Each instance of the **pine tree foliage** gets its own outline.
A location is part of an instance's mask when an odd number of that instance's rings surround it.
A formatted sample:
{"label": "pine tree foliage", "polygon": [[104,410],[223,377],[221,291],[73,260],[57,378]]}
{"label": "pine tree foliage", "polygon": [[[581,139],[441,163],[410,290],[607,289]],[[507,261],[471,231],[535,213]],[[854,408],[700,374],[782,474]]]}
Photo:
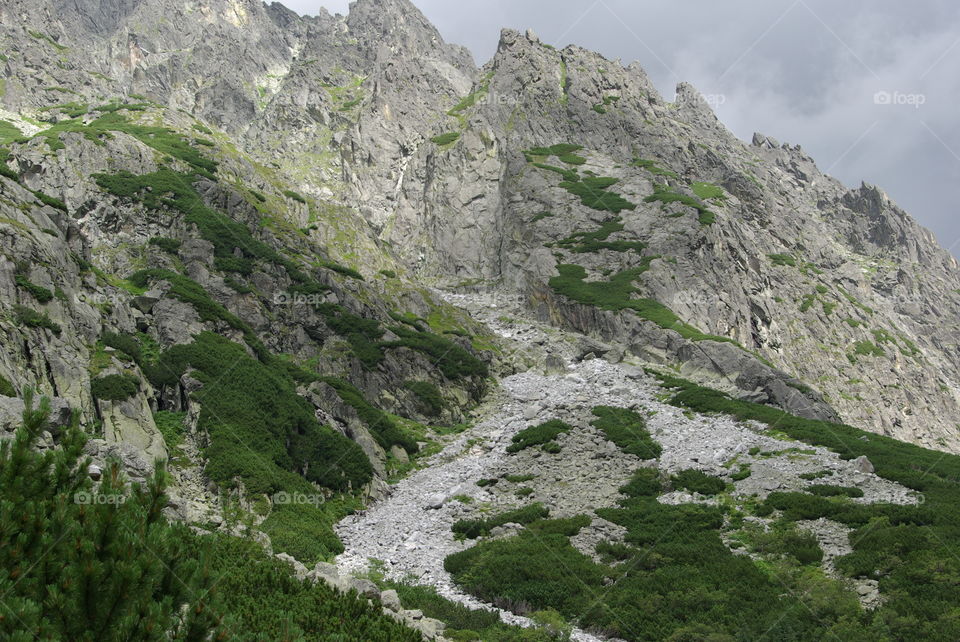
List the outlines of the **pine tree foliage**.
{"label": "pine tree foliage", "polygon": [[118,461],[110,462],[97,485],[88,475],[89,459],[82,457],[85,438],[75,421],[62,429],[57,449],[34,450],[39,436],[49,428],[50,403],[44,398],[34,409],[32,393],[27,392],[22,427],[0,449],[0,637],[12,640],[226,640],[220,621],[210,604],[215,598],[215,588],[202,556],[193,547],[194,538],[185,525],[170,525],[164,517],[166,473],[161,465],[144,484],[127,484]]}

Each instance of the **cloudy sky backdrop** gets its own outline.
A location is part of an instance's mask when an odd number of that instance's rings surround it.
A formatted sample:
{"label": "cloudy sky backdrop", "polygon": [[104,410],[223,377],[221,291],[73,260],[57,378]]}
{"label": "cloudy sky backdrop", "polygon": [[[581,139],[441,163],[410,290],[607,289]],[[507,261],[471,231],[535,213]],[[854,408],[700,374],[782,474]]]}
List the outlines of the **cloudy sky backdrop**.
{"label": "cloudy sky backdrop", "polygon": [[[626,63],[638,59],[666,99],[672,100],[677,82],[689,81],[713,101],[720,118],[737,136],[748,141],[756,130],[785,142],[801,144],[822,169],[853,187],[864,181],[880,186],[905,209],[937,235],[942,245],[960,257],[960,2],[953,0],[842,0],[687,0],[681,3],[646,0],[484,0],[480,2],[453,2],[449,0],[413,0],[448,41],[469,46],[478,64],[488,61],[495,51],[500,28],[532,29],[546,42],[562,47],[572,42]],[[285,5],[303,14],[316,14],[321,6],[333,13],[348,13],[348,0],[282,0]]]}

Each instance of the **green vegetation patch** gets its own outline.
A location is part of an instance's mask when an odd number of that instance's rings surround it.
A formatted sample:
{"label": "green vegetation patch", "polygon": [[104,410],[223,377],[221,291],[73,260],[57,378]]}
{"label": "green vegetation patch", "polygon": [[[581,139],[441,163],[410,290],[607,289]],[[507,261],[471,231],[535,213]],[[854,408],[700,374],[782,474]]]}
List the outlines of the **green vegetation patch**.
{"label": "green vegetation patch", "polygon": [[15,275],[15,282],[17,286],[29,292],[32,297],[42,304],[48,303],[54,298],[54,294],[48,289],[32,283],[22,274]]}
{"label": "green vegetation patch", "polygon": [[28,307],[20,305],[13,306],[14,318],[19,325],[32,328],[46,328],[58,336],[61,332],[61,327],[55,322],[51,320],[47,314],[36,311]]}
{"label": "green vegetation patch", "polygon": [[413,393],[417,400],[420,412],[426,416],[431,417],[437,417],[443,412],[445,405],[439,389],[435,384],[425,381],[406,381],[403,386]]}
{"label": "green vegetation patch", "polygon": [[420,610],[425,617],[439,620],[447,624],[443,634],[446,639],[454,641],[495,640],[499,642],[550,642],[557,639],[547,629],[536,630],[504,624],[497,612],[485,609],[471,609],[459,603],[440,596],[433,587],[395,582],[386,582],[384,587],[396,590],[404,608]]}
{"label": "green vegetation patch", "polygon": [[439,146],[444,146],[452,144],[459,139],[460,135],[458,132],[448,132],[432,137],[430,140],[435,144]]}
{"label": "green vegetation patch", "polygon": [[4,145],[13,142],[19,141],[24,136],[20,129],[11,123],[7,121],[0,119],[0,145]]}
{"label": "green vegetation patch", "polygon": [[712,200],[710,199],[721,201],[725,200],[726,194],[722,188],[713,184],[706,182],[695,181],[690,184],[691,189],[698,198],[702,200]]}
{"label": "green vegetation patch", "polygon": [[544,170],[554,172],[560,174],[565,181],[578,181],[580,177],[576,171],[542,163],[534,162],[533,166]]}
{"label": "green vegetation patch", "polygon": [[28,30],[29,35],[35,39],[43,41],[53,47],[59,52],[67,51],[68,47],[62,45],[55,41],[53,38],[46,34],[38,31]]}
{"label": "green vegetation patch", "polygon": [[797,267],[797,261],[794,256],[787,254],[768,254],[768,256],[775,266],[784,266]]}
{"label": "green vegetation patch", "polygon": [[513,436],[511,445],[507,447],[507,452],[514,453],[533,446],[549,444],[560,435],[573,429],[572,426],[559,420],[554,419],[541,424],[523,429]]}
{"label": "green vegetation patch", "polygon": [[523,151],[524,155],[528,157],[539,156],[549,157],[550,156],[561,156],[582,150],[584,146],[568,143],[560,143],[547,147],[534,147]]}
{"label": "green vegetation patch", "polygon": [[556,292],[577,302],[613,311],[632,310],[640,316],[666,329],[677,331],[682,337],[695,341],[708,340],[734,343],[731,339],[703,333],[692,326],[683,322],[668,308],[655,300],[647,298],[631,298],[638,290],[633,285],[633,281],[649,268],[650,262],[658,257],[654,256],[644,258],[644,263],[640,266],[619,272],[607,281],[585,281],[586,271],[582,266],[571,264],[561,264],[557,266],[560,275],[550,279],[549,284]]}
{"label": "green vegetation patch", "polygon": [[646,429],[646,421],[642,416],[631,410],[606,406],[597,406],[592,409],[592,413],[598,418],[590,423],[603,432],[609,440],[615,443],[624,452],[635,455],[643,459],[654,459],[659,457],[662,451],[660,444],[653,440],[650,434]]}
{"label": "green vegetation patch", "polygon": [[672,476],[671,481],[676,488],[681,488],[696,493],[709,496],[718,494],[725,490],[726,485],[722,479],[707,474],[695,469],[686,469]]}
{"label": "green vegetation patch", "polygon": [[91,395],[99,400],[116,401],[123,401],[135,395],[139,392],[141,383],[137,376],[126,374],[111,374],[91,380]]}
{"label": "green vegetation patch", "polygon": [[149,244],[159,248],[164,251],[175,255],[177,254],[182,244],[182,242],[176,239],[161,237],[151,237],[148,242]]}
{"label": "green vegetation patch", "polygon": [[611,177],[588,176],[578,181],[564,180],[558,185],[572,194],[580,197],[582,204],[587,207],[601,211],[607,211],[618,213],[624,210],[636,210],[636,205],[617,194],[606,189],[614,184],[619,180]]}
{"label": "green vegetation patch", "polygon": [[677,173],[670,170],[664,169],[656,165],[655,161],[647,159],[636,158],[631,161],[631,166],[645,169],[656,176],[663,176],[674,179],[680,179]]}
{"label": "green vegetation patch", "polygon": [[16,391],[11,381],[4,376],[0,375],[0,396],[12,397],[16,397],[17,395]]}
{"label": "green vegetation patch", "polygon": [[833,485],[819,484],[808,486],[805,490],[809,493],[823,497],[847,497],[856,498],[863,497],[864,493],[861,489],[854,487],[849,487]]}
{"label": "green vegetation patch", "polygon": [[701,225],[709,225],[715,222],[715,214],[710,210],[699,200],[690,196],[672,191],[669,187],[658,184],[654,186],[654,193],[643,200],[648,203],[655,202],[659,202],[663,204],[678,203],[695,209],[698,213],[699,221]]}
{"label": "green vegetation patch", "polygon": [[639,254],[648,246],[645,242],[621,240],[610,241],[607,240],[610,235],[624,230],[624,226],[621,219],[617,218],[603,222],[600,228],[592,232],[581,232],[575,233],[569,237],[556,242],[556,246],[577,253],[597,252],[602,249],[623,252],[632,250]]}
{"label": "green vegetation patch", "polygon": [[854,347],[854,354],[861,356],[867,356],[882,357],[886,355],[886,353],[884,349],[868,340],[857,341]]}
{"label": "green vegetation patch", "polygon": [[534,503],[527,506],[517,509],[504,512],[487,518],[459,520],[452,525],[452,531],[456,534],[471,539],[487,535],[495,528],[508,523],[527,524],[549,516],[549,510],[540,503]]}

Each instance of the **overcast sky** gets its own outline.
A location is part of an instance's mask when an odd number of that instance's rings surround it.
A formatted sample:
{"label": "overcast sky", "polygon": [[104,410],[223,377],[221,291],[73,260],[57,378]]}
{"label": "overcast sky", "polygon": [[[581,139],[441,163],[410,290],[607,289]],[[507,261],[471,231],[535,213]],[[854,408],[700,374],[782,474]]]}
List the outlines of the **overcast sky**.
{"label": "overcast sky", "polygon": [[[816,160],[820,168],[853,187],[864,181],[880,186],[907,211],[936,234],[942,245],[960,256],[960,32],[960,3],[955,0],[756,0],[687,0],[682,3],[646,0],[485,0],[481,1],[413,0],[447,40],[469,47],[479,65],[487,61],[495,51],[500,28],[534,29],[542,40],[560,47],[574,43],[627,63],[638,59],[666,99],[673,100],[676,83],[687,80],[711,99],[720,118],[737,136],[748,141],[756,130],[785,142],[799,143]],[[301,13],[315,14],[321,5],[333,13],[348,13],[347,0],[283,0],[283,4]]]}

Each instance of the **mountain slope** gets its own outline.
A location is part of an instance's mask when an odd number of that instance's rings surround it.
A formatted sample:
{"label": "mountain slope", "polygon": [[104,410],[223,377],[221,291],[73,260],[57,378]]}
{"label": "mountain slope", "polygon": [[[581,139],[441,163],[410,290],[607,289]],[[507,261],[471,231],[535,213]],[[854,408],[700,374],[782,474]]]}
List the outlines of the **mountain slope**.
{"label": "mountain slope", "polygon": [[[12,437],[30,388],[52,399],[57,423],[76,411],[96,475],[118,457],[132,482],[150,480],[155,459],[166,461],[171,478],[165,515],[219,536],[245,532],[290,563],[320,564],[342,553],[341,565],[358,570],[369,555],[395,554],[394,583],[411,569],[459,600],[498,605],[527,616],[533,607],[600,633],[642,639],[636,632],[576,603],[537,597],[479,581],[545,528],[558,552],[603,586],[617,578],[616,555],[635,560],[632,545],[649,545],[636,511],[696,521],[697,540],[720,559],[764,592],[776,587],[736,552],[740,539],[762,567],[785,541],[810,553],[809,531],[827,555],[788,572],[790,590],[805,591],[805,572],[844,605],[816,634],[882,630],[885,618],[914,617],[908,569],[922,562],[950,569],[954,457],[888,440],[887,436],[940,451],[960,452],[960,272],[956,260],[875,186],[849,189],[820,171],[803,150],[757,134],[748,145],[727,132],[695,88],[681,84],[672,103],[660,96],[637,63],[626,67],[574,45],[558,50],[527,34],[503,30],[495,57],[479,69],[464,48],[448,44],[408,0],[357,0],[348,16],[307,17],[255,0],[9,0],[0,9],[0,430]],[[656,411],[657,438],[592,425],[597,398],[618,409]],[[518,496],[496,488],[478,494],[470,484],[508,474],[503,461],[543,467],[549,476]],[[534,517],[526,531],[485,522],[490,507],[528,509],[534,499],[565,523]],[[564,477],[577,475],[557,449],[586,469],[603,459],[582,506],[567,503]],[[854,495],[805,500],[816,466],[832,471]],[[446,519],[457,516],[485,538],[476,548],[455,544]],[[554,436],[516,457],[505,439],[525,430]],[[631,474],[661,469],[662,488],[636,496]],[[923,617],[927,632],[944,623],[953,594],[947,591]],[[449,492],[428,507],[410,504],[410,496],[435,483]],[[866,532],[875,526],[911,549],[897,557]],[[749,600],[716,611],[741,619],[764,606]],[[915,501],[929,490],[942,515],[935,518]],[[785,540],[765,541],[740,520],[773,530]],[[651,448],[649,437],[663,453],[613,452],[625,443]],[[702,496],[681,493],[682,483],[725,489]],[[456,494],[492,503],[476,509],[450,504]],[[655,637],[691,633],[671,619]],[[403,586],[396,589],[445,613],[447,608]],[[38,435],[41,450],[58,444],[61,432]],[[786,448],[772,450],[771,439],[806,441]],[[763,470],[751,482],[735,464]],[[588,507],[595,525],[574,528]]]}
{"label": "mountain slope", "polygon": [[[248,154],[279,169],[297,190],[354,207],[418,278],[445,284],[493,285],[531,294],[531,305],[565,306],[548,284],[560,264],[582,265],[589,278],[639,267],[646,257],[659,256],[635,283],[644,297],[655,300],[704,333],[732,339],[818,392],[843,419],[903,439],[951,450],[958,448],[957,346],[957,262],[878,189],[865,185],[851,191],[822,173],[798,147],[784,146],[759,134],[746,146],[725,130],[693,87],[682,85],[673,104],[663,100],[637,65],[626,67],[574,46],[557,51],[528,36],[505,30],[495,57],[480,71],[461,48],[447,45],[409,2],[359,2],[348,17],[301,18],[275,5],[252,3],[129,3],[115,20],[100,21],[101,2],[74,3],[70,20],[33,4],[23,9],[38,37],[10,21],[5,38],[26,53],[8,57],[5,103],[12,110],[133,93],[200,116],[224,129]],[[804,401],[744,371],[736,356],[713,368],[709,354],[684,367],[720,385],[797,410],[800,404],[820,404],[815,395]],[[608,190],[624,197],[631,207],[618,213],[592,207],[560,184],[563,176],[532,163],[618,179]],[[698,350],[650,327],[659,337],[656,359],[683,364]],[[567,165],[556,157],[524,155],[524,151],[561,143],[579,144],[585,165]],[[589,246],[563,241],[583,233],[608,235]],[[646,245],[636,252],[607,247],[613,240]],[[600,331],[610,323],[566,321],[586,331]],[[571,313],[555,310],[546,313],[558,322]]]}

